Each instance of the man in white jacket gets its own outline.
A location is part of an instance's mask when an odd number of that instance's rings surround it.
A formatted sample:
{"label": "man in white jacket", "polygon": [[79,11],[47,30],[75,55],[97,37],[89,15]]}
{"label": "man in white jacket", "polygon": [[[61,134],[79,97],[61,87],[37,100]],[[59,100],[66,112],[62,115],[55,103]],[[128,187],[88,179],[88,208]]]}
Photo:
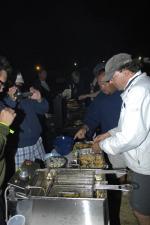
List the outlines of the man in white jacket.
{"label": "man in white jacket", "polygon": [[146,73],[142,73],[140,69],[140,63],[136,60],[131,58],[130,54],[123,53],[115,55],[107,61],[105,68],[105,81],[109,81],[113,83],[115,87],[119,90],[124,90],[121,96],[123,101],[119,121],[117,127],[111,130],[104,134],[100,135],[95,138],[93,148],[95,152],[102,150],[109,154],[114,155],[121,154],[126,162],[126,166],[131,170],[133,187],[135,187],[131,193],[131,205],[138,220],[140,225],[150,225],[150,196],[149,192],[150,182],[150,77],[147,76]]}

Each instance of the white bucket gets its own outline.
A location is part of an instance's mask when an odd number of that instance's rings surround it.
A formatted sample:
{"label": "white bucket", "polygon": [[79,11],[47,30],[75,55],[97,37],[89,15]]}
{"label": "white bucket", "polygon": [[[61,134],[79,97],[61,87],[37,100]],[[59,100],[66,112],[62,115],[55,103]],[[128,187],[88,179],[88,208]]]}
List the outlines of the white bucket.
{"label": "white bucket", "polygon": [[25,225],[25,217],[22,215],[16,215],[12,217],[8,220],[7,225]]}
{"label": "white bucket", "polygon": [[23,215],[25,218],[26,224],[24,225],[31,225],[32,215],[32,211],[33,201],[29,199],[27,200],[22,200],[18,201],[17,206],[17,214]]}

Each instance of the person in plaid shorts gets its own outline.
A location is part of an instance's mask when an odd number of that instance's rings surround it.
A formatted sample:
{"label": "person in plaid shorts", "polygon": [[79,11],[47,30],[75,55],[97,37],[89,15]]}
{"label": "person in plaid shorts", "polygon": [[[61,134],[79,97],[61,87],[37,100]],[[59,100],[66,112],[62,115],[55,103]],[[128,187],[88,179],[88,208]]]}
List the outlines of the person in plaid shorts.
{"label": "person in plaid shorts", "polygon": [[43,115],[48,112],[49,108],[49,105],[46,99],[42,98],[40,91],[35,89],[31,86],[29,90],[31,94],[29,97],[18,99],[15,94],[18,88],[19,87],[13,86],[9,87],[8,94],[4,99],[4,103],[8,106],[14,109],[17,113],[17,118],[14,125],[15,127],[15,133],[13,137],[13,139],[9,139],[9,154],[10,156],[10,151],[12,154],[12,149],[16,150],[13,154],[15,155],[15,168],[16,170],[21,167],[22,163],[26,160],[36,161],[35,160],[35,159],[39,159],[44,160],[45,152],[41,137],[42,129],[39,119],[39,116]]}

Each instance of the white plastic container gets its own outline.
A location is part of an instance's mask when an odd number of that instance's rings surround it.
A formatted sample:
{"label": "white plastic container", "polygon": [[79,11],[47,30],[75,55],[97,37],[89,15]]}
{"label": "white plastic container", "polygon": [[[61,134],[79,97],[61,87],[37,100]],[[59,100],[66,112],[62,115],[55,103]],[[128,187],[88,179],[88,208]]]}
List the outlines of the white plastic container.
{"label": "white plastic container", "polygon": [[19,214],[16,215],[12,217],[8,220],[7,225],[25,225],[25,217],[22,215],[17,215]]}
{"label": "white plastic container", "polygon": [[18,201],[17,206],[17,214],[23,215],[25,217],[25,221],[26,221],[25,225],[31,225],[32,215],[32,209],[33,201],[28,199],[26,200],[22,200]]}

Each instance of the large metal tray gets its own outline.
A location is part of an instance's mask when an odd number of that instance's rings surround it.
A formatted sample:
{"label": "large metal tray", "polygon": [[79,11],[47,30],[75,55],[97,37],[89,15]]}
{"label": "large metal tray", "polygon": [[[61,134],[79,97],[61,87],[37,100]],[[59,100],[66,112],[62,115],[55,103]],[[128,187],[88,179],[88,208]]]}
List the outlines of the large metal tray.
{"label": "large metal tray", "polygon": [[[101,174],[97,175],[98,171],[96,170],[89,169],[83,170],[84,169],[57,168],[59,169],[54,169],[50,170],[46,169],[42,170],[37,170],[37,174],[38,178],[36,182],[34,187],[31,187],[31,193],[30,191],[31,196],[42,196],[43,194],[43,190],[45,190],[45,196],[50,197],[63,197],[70,196],[74,197],[90,198],[95,196],[95,193],[94,186],[98,176],[101,177],[101,181],[105,181],[105,176]],[[49,173],[50,175],[50,179],[48,179],[49,177]],[[37,188],[36,187],[39,187],[39,189]]]}
{"label": "large metal tray", "polygon": [[[78,169],[66,168],[50,169],[46,168],[44,169],[38,169],[35,171],[35,175],[32,180],[28,182],[20,183],[10,183],[10,185],[14,186],[16,193],[21,193],[25,196],[36,197],[40,197],[40,196],[45,198],[50,197],[69,197],[88,198],[106,198],[106,190],[111,188],[107,186],[107,182],[105,179],[105,174],[110,173],[119,173],[124,174],[127,172],[122,170],[116,171],[111,170],[95,169]],[[119,187],[113,186],[114,190]]]}

